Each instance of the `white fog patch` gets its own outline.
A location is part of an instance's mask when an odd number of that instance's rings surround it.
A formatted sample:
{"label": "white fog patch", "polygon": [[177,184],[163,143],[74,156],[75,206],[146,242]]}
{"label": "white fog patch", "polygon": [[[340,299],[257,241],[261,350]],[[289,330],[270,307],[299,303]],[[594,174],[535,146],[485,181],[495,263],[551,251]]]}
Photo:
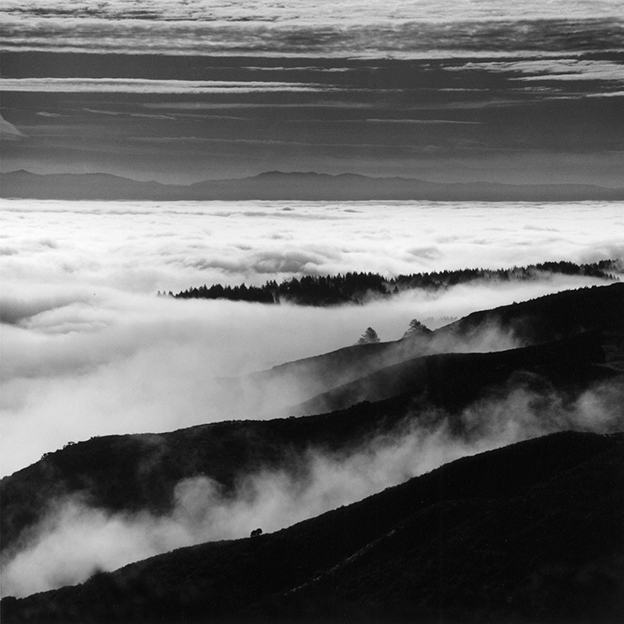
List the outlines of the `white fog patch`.
{"label": "white fog patch", "polygon": [[621,407],[624,396],[623,385],[603,384],[591,389],[570,405],[556,392],[534,393],[519,382],[502,396],[486,398],[472,406],[459,417],[467,432],[463,438],[452,436],[445,422],[435,418],[436,414],[422,414],[420,419],[409,419],[390,433],[381,435],[348,453],[330,453],[318,448],[310,449],[295,461],[296,469],[263,470],[240,478],[234,494],[226,494],[216,481],[201,476],[181,481],[175,488],[175,508],[166,516],[155,516],[148,513],[114,514],[92,507],[79,496],[56,501],[24,549],[5,558],[2,567],[2,586],[4,595],[23,595],[84,581],[97,570],[112,570],[128,563],[180,547],[208,541],[246,537],[257,527],[266,532],[275,531],[342,505],[349,504],[458,458],[526,439],[565,429],[607,433],[621,429],[624,418]]}

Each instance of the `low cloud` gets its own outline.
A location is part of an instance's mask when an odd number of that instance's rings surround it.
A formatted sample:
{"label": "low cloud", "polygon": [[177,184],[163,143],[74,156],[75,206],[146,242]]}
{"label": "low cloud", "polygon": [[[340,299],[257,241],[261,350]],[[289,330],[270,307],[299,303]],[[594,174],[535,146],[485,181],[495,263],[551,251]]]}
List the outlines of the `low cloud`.
{"label": "low cloud", "polygon": [[[163,431],[226,418],[254,418],[308,399],[320,390],[311,379],[285,379],[261,391],[243,388],[236,404],[217,379],[238,376],[354,344],[369,325],[385,341],[400,339],[413,318],[438,324],[451,317],[598,282],[592,278],[549,277],[533,282],[480,282],[431,293],[411,290],[389,300],[370,300],[364,305],[329,308],[309,308],[156,297],[157,290],[177,291],[206,283],[257,284],[299,276],[365,271],[393,274],[476,266],[496,268],[554,259],[593,261],[624,251],[617,236],[623,217],[612,204],[527,205],[512,211],[508,206],[474,205],[468,212],[453,204],[259,202],[255,204],[97,202],[3,201],[3,248],[10,252],[0,256],[3,289],[0,298],[3,391],[0,397],[2,434],[1,473],[7,474],[37,461],[43,453],[94,435]],[[511,347],[507,336],[472,345],[438,345],[438,349],[488,350]]]}
{"label": "low cloud", "polygon": [[[3,201],[6,228],[3,246],[13,251],[1,259],[6,292],[23,279],[65,288],[85,284],[142,293],[183,289],[218,282],[232,285],[243,282],[259,285],[268,280],[289,278],[298,272],[317,274],[333,274],[351,271],[372,271],[388,275],[467,268],[496,268],[518,266],[553,260],[584,262],[588,258],[619,257],[622,244],[617,232],[624,226],[624,217],[613,202],[594,202],[590,211],[582,203],[497,205],[473,203],[467,212],[461,203],[410,202],[340,203],[315,204],[308,202],[246,202],[232,205],[225,202],[160,204],[156,202],[96,202],[69,204],[59,201]],[[41,231],[52,246],[42,241]],[[613,224],[606,231],[603,223]]]}

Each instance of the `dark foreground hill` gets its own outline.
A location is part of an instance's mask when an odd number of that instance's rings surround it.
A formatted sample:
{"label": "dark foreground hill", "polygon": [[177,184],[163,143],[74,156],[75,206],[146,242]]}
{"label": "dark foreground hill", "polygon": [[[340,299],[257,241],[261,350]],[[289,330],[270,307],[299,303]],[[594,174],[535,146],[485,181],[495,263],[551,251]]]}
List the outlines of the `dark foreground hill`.
{"label": "dark foreground hill", "polygon": [[98,573],[82,585],[34,595],[23,599],[5,598],[2,602],[3,624],[61,622],[91,623],[284,621],[329,622],[545,622],[619,623],[624,615],[624,434],[603,435],[562,432],[457,461],[347,507],[343,507],[275,533],[240,540],[211,543],[181,549],[124,567],[113,573]]}

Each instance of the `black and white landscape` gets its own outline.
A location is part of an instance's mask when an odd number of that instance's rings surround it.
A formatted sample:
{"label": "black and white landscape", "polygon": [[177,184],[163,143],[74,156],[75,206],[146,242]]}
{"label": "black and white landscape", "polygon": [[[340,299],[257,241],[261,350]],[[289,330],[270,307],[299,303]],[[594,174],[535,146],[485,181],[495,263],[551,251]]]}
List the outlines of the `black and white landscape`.
{"label": "black and white landscape", "polygon": [[431,622],[614,623],[624,619],[624,27],[618,1],[437,2],[122,0],[98,3],[7,0],[1,6],[0,154],[1,600],[3,622]]}

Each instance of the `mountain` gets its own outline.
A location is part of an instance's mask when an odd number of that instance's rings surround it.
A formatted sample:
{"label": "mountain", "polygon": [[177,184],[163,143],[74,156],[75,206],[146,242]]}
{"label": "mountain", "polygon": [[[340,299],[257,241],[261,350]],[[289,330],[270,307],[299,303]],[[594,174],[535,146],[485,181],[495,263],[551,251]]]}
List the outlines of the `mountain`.
{"label": "mountain", "polygon": [[[274,382],[315,379],[309,386],[311,394],[306,402],[281,411],[280,416],[307,414],[306,418],[274,418],[270,420],[238,420],[197,426],[168,433],[97,437],[46,454],[40,461],[0,481],[3,508],[0,527],[3,553],[18,550],[30,537],[28,531],[40,521],[54,500],[77,494],[86,497],[94,506],[114,512],[168,513],[174,504],[175,486],[183,480],[201,475],[216,481],[226,493],[234,491],[242,477],[266,470],[298,471],[310,450],[326,453],[347,453],[364,449],[378,436],[397,435],[410,426],[445,427],[459,440],[468,440],[480,431],[467,428],[460,412],[480,400],[497,400],[520,388],[534,395],[537,412],[548,418],[553,395],[569,402],[596,382],[613,380],[622,385],[624,366],[624,283],[561,293],[472,315],[421,340],[411,338],[389,343],[357,345],[324,355],[285,364],[243,379],[223,380],[233,400],[252,385],[258,394],[274,391]],[[437,334],[458,340],[464,330],[474,336],[479,325],[489,332],[494,322],[520,325],[519,320],[531,324],[537,336],[549,339],[531,346],[494,353],[452,353],[422,354],[434,347]],[[560,321],[559,331],[554,331],[556,318]]]}
{"label": "mountain", "polygon": [[18,599],[10,597],[1,600],[3,624],[37,622],[125,623],[130,622],[408,622],[534,622],[615,623],[624,615],[624,435],[561,432],[459,460],[360,501],[268,535],[183,548],[121,568],[113,573],[97,573],[83,584]]}
{"label": "mountain", "polygon": [[170,185],[153,182],[140,182],[108,174],[53,174],[41,175],[21,170],[0,174],[0,197],[72,200],[193,200],[197,201],[218,200],[298,200],[321,201],[380,200],[485,201],[553,201],[624,200],[624,188],[609,188],[596,186],[567,184],[557,185],[511,185],[485,182],[465,183],[434,183],[412,178],[376,178],[353,174],[331,175],[326,174],[269,172],[242,179],[212,180],[188,185]]}
{"label": "mountain", "polygon": [[108,174],[56,174],[44,175],[34,174],[24,170],[7,173],[0,173],[0,197],[39,199],[78,200],[139,200],[163,198],[174,189],[155,182],[141,182]]}

